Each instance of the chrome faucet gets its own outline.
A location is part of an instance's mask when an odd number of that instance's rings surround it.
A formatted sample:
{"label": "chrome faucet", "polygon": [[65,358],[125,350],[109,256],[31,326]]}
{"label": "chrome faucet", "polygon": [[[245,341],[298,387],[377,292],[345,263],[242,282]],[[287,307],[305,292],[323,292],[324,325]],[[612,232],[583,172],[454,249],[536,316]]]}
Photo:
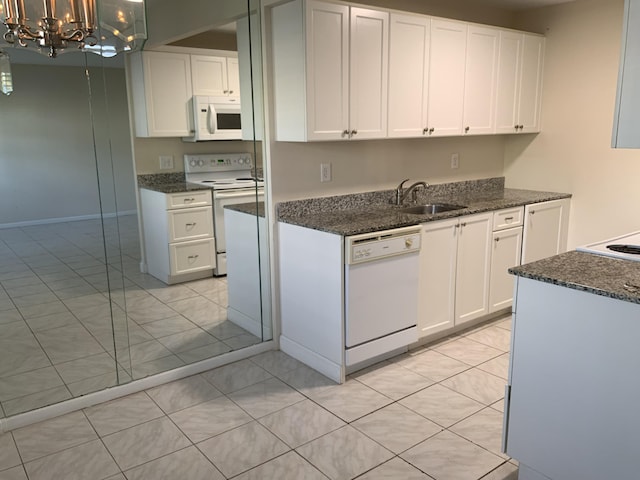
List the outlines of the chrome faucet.
{"label": "chrome faucet", "polygon": [[412,196],[412,201],[415,203],[417,200],[417,194],[416,189],[419,187],[428,188],[428,183],[421,181],[413,183],[411,186],[404,190],[403,186],[405,182],[409,181],[409,179],[405,179],[400,183],[396,189],[395,196],[395,205],[402,205],[410,193]]}

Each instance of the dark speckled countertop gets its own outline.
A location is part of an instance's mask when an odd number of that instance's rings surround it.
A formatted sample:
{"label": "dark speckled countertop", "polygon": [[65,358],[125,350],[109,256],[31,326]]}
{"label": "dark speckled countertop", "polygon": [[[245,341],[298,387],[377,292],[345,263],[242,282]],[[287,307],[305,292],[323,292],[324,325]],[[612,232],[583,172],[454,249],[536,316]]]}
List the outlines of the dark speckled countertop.
{"label": "dark speckled countertop", "polygon": [[246,213],[252,215],[257,215],[261,217],[265,217],[265,213],[264,202],[258,202],[257,204],[254,202],[249,202],[249,203],[226,205],[225,204],[224,208],[230,210]]}
{"label": "dark speckled countertop", "polygon": [[640,262],[609,257],[583,252],[572,251],[527,264],[509,269],[510,273],[514,275],[566,287],[616,299],[640,304],[640,288],[633,287],[640,287]]}
{"label": "dark speckled countertop", "polygon": [[[351,208],[339,208],[349,202],[343,198],[348,196],[336,197],[336,204],[333,209],[329,199],[316,199],[288,202],[278,205],[278,221],[345,236],[420,224],[426,222],[497,210],[534,203],[570,197],[570,194],[501,188],[498,181],[497,189],[495,184],[485,185],[492,188],[462,188],[457,191],[453,188],[429,189],[419,198],[418,204],[433,203],[446,203],[466,206],[465,208],[436,214],[410,214],[402,213],[399,207],[390,203],[394,190],[372,193],[369,201],[361,201],[366,194],[352,195],[355,206]],[[458,182],[462,184],[469,184],[473,182]]]}

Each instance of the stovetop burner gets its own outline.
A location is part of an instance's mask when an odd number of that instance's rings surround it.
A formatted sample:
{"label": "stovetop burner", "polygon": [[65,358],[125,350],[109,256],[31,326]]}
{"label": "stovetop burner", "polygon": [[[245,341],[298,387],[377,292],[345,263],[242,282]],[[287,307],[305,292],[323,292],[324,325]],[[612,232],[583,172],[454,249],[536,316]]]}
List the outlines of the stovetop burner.
{"label": "stovetop burner", "polygon": [[613,251],[627,254],[640,255],[640,246],[638,245],[613,244],[605,246],[606,248]]}

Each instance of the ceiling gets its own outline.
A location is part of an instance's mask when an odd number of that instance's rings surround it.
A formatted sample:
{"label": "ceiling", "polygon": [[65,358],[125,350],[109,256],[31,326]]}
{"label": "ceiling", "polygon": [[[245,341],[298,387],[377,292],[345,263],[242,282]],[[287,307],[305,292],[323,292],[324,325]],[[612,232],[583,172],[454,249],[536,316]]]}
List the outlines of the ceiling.
{"label": "ceiling", "polygon": [[531,8],[541,7],[571,2],[576,0],[484,0],[483,3],[487,5],[517,10],[521,10]]}

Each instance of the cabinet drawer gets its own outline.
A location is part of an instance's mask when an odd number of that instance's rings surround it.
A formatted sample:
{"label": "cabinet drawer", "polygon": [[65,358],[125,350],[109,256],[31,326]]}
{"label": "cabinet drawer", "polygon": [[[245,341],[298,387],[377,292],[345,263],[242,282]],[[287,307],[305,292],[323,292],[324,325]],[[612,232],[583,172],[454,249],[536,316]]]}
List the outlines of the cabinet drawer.
{"label": "cabinet drawer", "polygon": [[176,242],[201,239],[213,237],[213,227],[212,206],[173,210],[168,212],[169,234],[170,242]]}
{"label": "cabinet drawer", "polygon": [[211,269],[215,267],[215,247],[214,238],[209,239],[178,243],[169,245],[170,263],[170,271],[171,275],[176,275],[200,271],[201,270]]}
{"label": "cabinet drawer", "polygon": [[185,192],[169,194],[166,195],[167,203],[167,209],[186,208],[197,206],[203,206],[212,205],[212,197],[211,190],[198,190],[200,191]]}
{"label": "cabinet drawer", "polygon": [[523,225],[524,207],[516,207],[501,210],[494,212],[493,225],[493,231],[495,231]]}

